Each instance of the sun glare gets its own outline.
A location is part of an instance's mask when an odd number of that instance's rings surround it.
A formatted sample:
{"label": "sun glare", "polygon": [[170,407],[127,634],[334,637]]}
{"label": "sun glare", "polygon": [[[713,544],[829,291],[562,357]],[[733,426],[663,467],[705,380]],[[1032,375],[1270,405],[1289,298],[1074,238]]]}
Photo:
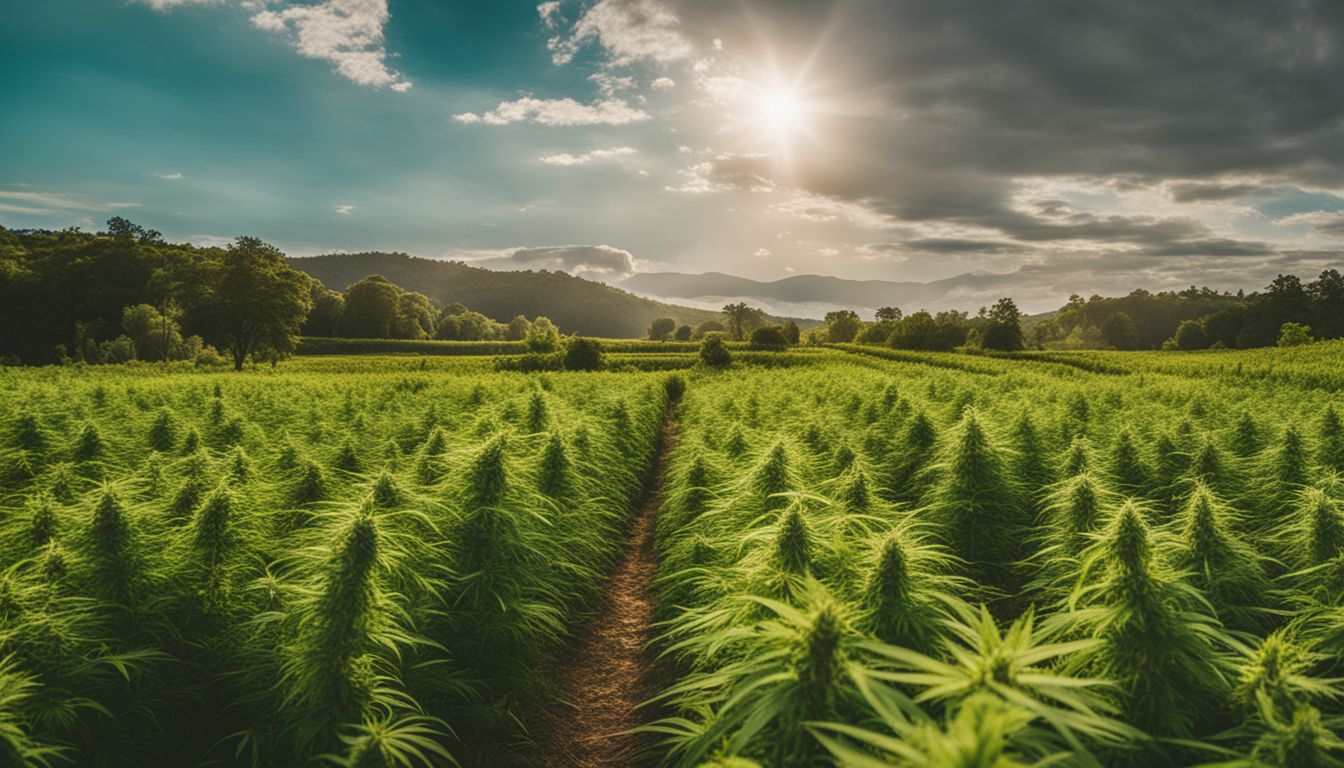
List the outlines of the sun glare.
{"label": "sun glare", "polygon": [[802,113],[802,106],[797,92],[790,88],[777,86],[766,90],[761,97],[761,121],[777,134],[786,135],[790,133],[796,128]]}

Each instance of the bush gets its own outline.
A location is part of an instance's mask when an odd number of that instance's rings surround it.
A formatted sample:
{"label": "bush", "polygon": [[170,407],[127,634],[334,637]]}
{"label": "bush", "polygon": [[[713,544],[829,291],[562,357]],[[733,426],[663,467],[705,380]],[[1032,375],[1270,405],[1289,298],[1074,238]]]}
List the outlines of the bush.
{"label": "bush", "polygon": [[576,337],[569,342],[564,359],[564,369],[572,371],[593,371],[601,369],[604,355],[601,343],[594,339]]}
{"label": "bush", "polygon": [[732,356],[725,343],[723,333],[715,332],[704,335],[700,349],[700,357],[702,362],[710,367],[723,368],[731,364]]}
{"label": "bush", "polygon": [[1181,323],[1171,341],[1175,349],[1182,351],[1188,351],[1204,349],[1209,346],[1208,337],[1201,323],[1195,320],[1186,320]]}
{"label": "bush", "polygon": [[788,346],[788,340],[780,326],[764,326],[753,331],[750,338],[750,348],[777,351],[781,351]]}
{"label": "bush", "polygon": [[1312,342],[1311,328],[1303,323],[1288,322],[1281,325],[1277,346],[1282,347],[1301,346]]}

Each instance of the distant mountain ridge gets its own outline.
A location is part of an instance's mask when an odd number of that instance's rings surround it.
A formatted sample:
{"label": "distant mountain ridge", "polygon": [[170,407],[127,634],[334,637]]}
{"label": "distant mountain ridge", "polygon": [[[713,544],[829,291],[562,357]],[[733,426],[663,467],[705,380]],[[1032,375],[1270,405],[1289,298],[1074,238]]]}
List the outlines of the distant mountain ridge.
{"label": "distant mountain ridge", "polygon": [[812,274],[792,276],[773,281],[761,281],[715,272],[696,274],[667,272],[636,274],[620,282],[620,286],[640,295],[669,299],[714,301],[723,298],[755,299],[776,305],[844,307],[869,310],[883,306],[898,306],[909,310],[925,306],[943,308],[959,294],[984,292],[1000,285],[1008,285],[1012,276],[989,273],[968,273],[926,283],[877,280],[855,280]]}
{"label": "distant mountain ridge", "polygon": [[635,295],[619,288],[558,272],[538,271],[494,271],[458,262],[413,257],[403,253],[366,252],[334,254],[288,259],[290,265],[321,281],[329,289],[340,291],[368,275],[379,274],[405,289],[421,293],[440,304],[460,303],[497,321],[507,322],[519,313],[530,318],[540,315],[550,318],[563,332],[614,338],[644,337],[651,322],[658,317],[672,317],[679,323],[694,325],[721,316],[717,311],[670,304]]}

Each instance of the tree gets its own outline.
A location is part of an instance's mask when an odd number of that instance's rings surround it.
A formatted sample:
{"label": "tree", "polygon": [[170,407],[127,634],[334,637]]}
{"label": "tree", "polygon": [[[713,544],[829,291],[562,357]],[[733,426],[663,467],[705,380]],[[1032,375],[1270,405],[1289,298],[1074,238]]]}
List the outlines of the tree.
{"label": "tree", "polygon": [[675,340],[680,341],[687,341],[691,340],[693,329],[688,325],[680,325],[675,332]]}
{"label": "tree", "polygon": [[762,310],[748,306],[745,302],[726,305],[722,310],[727,319],[727,325],[734,341],[744,341],[755,328],[765,324],[766,316]]}
{"label": "tree", "polygon": [[902,317],[902,311],[896,307],[881,307],[876,310],[875,317],[879,323],[892,323],[900,321]]}
{"label": "tree", "polygon": [[731,362],[732,357],[724,340],[723,334],[718,332],[705,335],[702,340],[699,353],[702,362],[710,367],[721,368],[727,367]]}
{"label": "tree", "polygon": [[577,371],[594,371],[602,368],[604,354],[602,346],[596,339],[576,337],[571,339],[567,347],[564,359],[564,366],[566,370]]}
{"label": "tree", "polygon": [[827,340],[832,343],[851,343],[863,325],[857,313],[851,310],[836,310],[826,313],[824,318],[827,328]]}
{"label": "tree", "polygon": [[933,317],[926,310],[921,310],[904,317],[898,322],[895,329],[888,339],[888,346],[901,349],[922,350],[933,350],[938,348],[938,327]]}
{"label": "tree", "polygon": [[1304,324],[1290,322],[1282,324],[1277,344],[1280,347],[1300,346],[1311,343],[1313,340],[1310,327]]}
{"label": "tree", "polygon": [[313,279],[310,285],[310,297],[313,305],[303,325],[302,332],[304,336],[332,337],[337,335],[344,310],[345,300],[341,293],[327,289],[320,281]]}
{"label": "tree", "polygon": [[692,335],[692,340],[698,340],[710,333],[721,333],[727,331],[723,323],[716,320],[706,320],[696,326]]}
{"label": "tree", "polygon": [[1172,339],[1174,347],[1179,350],[1186,351],[1204,349],[1209,346],[1209,341],[1201,323],[1196,320],[1186,320],[1181,323]]}
{"label": "tree", "polygon": [[506,335],[506,339],[510,341],[520,341],[526,338],[532,327],[531,323],[524,315],[518,314],[508,323]]}
{"label": "tree", "polygon": [[432,337],[435,328],[435,320],[436,310],[428,297],[420,293],[405,291],[398,296],[396,307],[396,318],[392,331],[392,338],[405,339],[424,339]]}
{"label": "tree", "polygon": [[800,330],[797,324],[794,320],[788,320],[781,326],[781,330],[788,344],[793,345],[797,345],[800,340]]}
{"label": "tree", "polygon": [[350,338],[391,338],[398,323],[398,304],[402,290],[381,275],[370,275],[349,286],[344,293],[344,311],[340,328],[341,335]]}
{"label": "tree", "polygon": [[194,281],[189,313],[192,324],[207,340],[231,354],[235,370],[239,370],[257,345],[265,339],[273,346],[297,336],[312,304],[308,277],[287,265],[283,252],[255,237],[240,237],[226,249],[200,261],[198,278]]}
{"label": "tree", "polygon": [[1106,343],[1118,350],[1132,350],[1137,347],[1138,337],[1138,331],[1131,317],[1126,312],[1118,311],[1110,314],[1102,322],[1099,329]]}
{"label": "tree", "polygon": [[764,326],[753,331],[749,342],[753,348],[779,351],[788,346],[788,341],[780,326]]}
{"label": "tree", "polygon": [[1307,285],[1307,291],[1311,306],[1311,325],[1317,335],[1323,338],[1330,339],[1344,337],[1344,276],[1336,269],[1327,269],[1320,274],[1317,280]]}
{"label": "tree", "polygon": [[546,317],[537,317],[525,339],[526,345],[531,352],[538,353],[546,353],[555,351],[558,347],[560,339],[558,330],[552,322]]}
{"label": "tree", "polygon": [[1247,311],[1242,307],[1231,307],[1209,314],[1203,318],[1202,323],[1211,344],[1221,342],[1224,348],[1236,348],[1238,344],[1238,337],[1247,324]]}
{"label": "tree", "polygon": [[122,331],[133,343],[137,359],[145,361],[165,361],[178,356],[174,353],[182,351],[183,341],[179,327],[174,316],[161,314],[158,309],[148,304],[140,304],[124,308],[122,315]]}
{"label": "tree", "polygon": [[1023,336],[1020,323],[1021,315],[1013,300],[1005,297],[996,302],[986,315],[987,323],[981,335],[981,345],[987,349],[1006,351],[1020,350],[1023,346]]}
{"label": "tree", "polygon": [[668,317],[661,317],[654,320],[651,324],[648,330],[648,338],[657,341],[666,341],[670,339],[676,331],[677,325],[675,319]]}

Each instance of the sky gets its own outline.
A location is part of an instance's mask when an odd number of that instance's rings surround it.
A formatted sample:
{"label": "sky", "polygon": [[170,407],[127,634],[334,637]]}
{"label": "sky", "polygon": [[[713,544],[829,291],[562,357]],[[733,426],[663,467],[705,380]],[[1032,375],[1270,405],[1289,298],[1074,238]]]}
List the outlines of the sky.
{"label": "sky", "polygon": [[1280,271],[1312,276],[1325,266],[1344,266],[1344,4],[1327,0],[1094,0],[770,0],[102,0],[7,3],[0,29],[0,77],[7,98],[0,134],[0,224],[10,227],[97,229],[114,214],[199,245],[255,234],[294,255],[382,249],[501,268],[554,268],[613,283],[635,272],[726,272],[768,281],[805,273],[864,279],[928,281],[980,270],[1014,275],[1006,284],[1025,306],[1046,306],[1070,295],[1203,285],[1223,289],[1260,288]]}

